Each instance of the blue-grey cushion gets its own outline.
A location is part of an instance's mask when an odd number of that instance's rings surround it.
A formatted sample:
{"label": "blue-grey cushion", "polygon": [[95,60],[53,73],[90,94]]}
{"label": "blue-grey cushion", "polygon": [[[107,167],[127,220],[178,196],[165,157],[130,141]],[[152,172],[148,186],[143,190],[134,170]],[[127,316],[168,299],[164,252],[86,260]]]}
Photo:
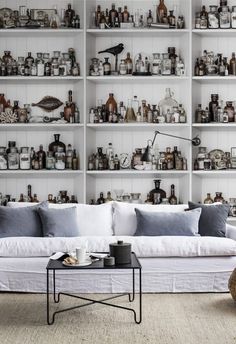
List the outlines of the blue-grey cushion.
{"label": "blue-grey cushion", "polygon": [[199,204],[191,202],[189,202],[189,209],[195,209],[200,207],[202,210],[199,223],[199,234],[202,236],[206,236],[225,237],[226,227],[226,223],[229,212],[230,205],[226,204],[215,204],[209,205]]}
{"label": "blue-grey cushion", "polygon": [[45,209],[39,208],[38,212],[41,218],[43,230],[43,236],[48,237],[75,237],[79,235],[78,225],[77,222],[77,218],[76,207],[69,207],[71,208],[55,209]]}
{"label": "blue-grey cushion", "polygon": [[192,211],[184,212],[171,213],[165,212],[151,212],[135,209],[137,220],[137,227],[136,231],[135,236],[198,236],[198,226],[199,220],[201,213],[201,209],[199,208]]}
{"label": "blue-grey cushion", "polygon": [[42,230],[42,226],[40,217],[37,211],[40,208],[47,209],[49,203],[43,202],[36,205],[27,207],[13,208],[8,207],[0,206],[0,238],[11,237],[25,236],[26,237],[30,236],[31,237],[40,237],[43,235]]}

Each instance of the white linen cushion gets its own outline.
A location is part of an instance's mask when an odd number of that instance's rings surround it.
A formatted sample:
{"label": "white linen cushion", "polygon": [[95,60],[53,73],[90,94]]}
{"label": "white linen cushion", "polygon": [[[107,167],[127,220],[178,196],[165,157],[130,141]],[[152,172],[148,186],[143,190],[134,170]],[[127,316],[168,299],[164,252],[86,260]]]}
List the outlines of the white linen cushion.
{"label": "white linen cushion", "polygon": [[133,204],[118,202],[113,202],[114,212],[113,219],[114,235],[134,235],[137,225],[137,221],[136,217],[135,208],[152,212],[181,212],[188,208],[188,205],[184,204],[180,205],[155,205],[137,204]]}
{"label": "white linen cushion", "polygon": [[109,251],[109,244],[121,240],[131,243],[132,247],[132,251],[136,253],[138,257],[190,257],[213,256],[232,256],[236,255],[236,242],[231,239],[219,237],[196,237],[176,236],[173,241],[173,236],[147,237],[115,236],[85,236],[81,237],[69,237],[65,238],[56,237],[52,238],[44,237],[39,237],[35,238],[29,237],[18,237],[4,238],[0,239],[0,256],[5,257],[32,257],[49,256],[54,252],[69,252],[74,251],[76,247],[85,246],[88,252],[97,252],[101,251],[105,252]]}
{"label": "white linen cushion", "polygon": [[[113,235],[112,222],[112,215],[113,211],[112,206],[112,202],[100,205],[72,204],[73,203],[61,204],[57,204],[49,203],[49,209],[63,209],[77,206],[76,207],[77,211],[77,219],[79,231],[79,236],[106,236]],[[14,207],[23,207],[35,205],[35,203],[21,202],[9,202],[7,206]]]}

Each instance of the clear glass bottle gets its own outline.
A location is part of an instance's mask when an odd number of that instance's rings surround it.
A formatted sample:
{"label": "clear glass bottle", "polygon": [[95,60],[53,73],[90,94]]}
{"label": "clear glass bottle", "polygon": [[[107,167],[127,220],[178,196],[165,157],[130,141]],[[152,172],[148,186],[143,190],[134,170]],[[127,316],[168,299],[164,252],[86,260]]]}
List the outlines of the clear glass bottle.
{"label": "clear glass bottle", "polygon": [[71,144],[68,144],[65,157],[65,164],[66,168],[65,166],[66,169],[70,169],[71,171],[72,167],[73,152]]}
{"label": "clear glass bottle", "polygon": [[47,151],[46,162],[46,169],[51,170],[55,169],[55,159],[53,155],[53,152],[49,151],[48,153]]}
{"label": "clear glass bottle", "polygon": [[58,170],[64,170],[65,168],[65,153],[62,147],[58,146],[57,149],[56,153],[55,154],[55,168]]}
{"label": "clear glass bottle", "polygon": [[18,151],[16,147],[12,147],[8,150],[10,150],[8,154],[8,169],[11,170],[15,170],[19,169],[19,156]]}
{"label": "clear glass bottle", "polygon": [[124,59],[121,59],[121,61],[119,67],[119,74],[122,75],[126,75],[127,73],[127,66]]}
{"label": "clear glass bottle", "polygon": [[232,104],[234,103],[231,101],[227,101],[224,110],[228,112],[228,122],[234,122],[235,116],[235,110]]}
{"label": "clear glass bottle", "polygon": [[153,54],[152,67],[152,74],[155,75],[161,75],[162,72],[161,67],[161,60],[160,55],[159,53],[155,53]]}
{"label": "clear glass bottle", "polygon": [[231,18],[229,8],[228,6],[222,6],[221,8],[221,12],[219,13],[220,21],[220,28],[223,29],[229,29],[231,24]]}
{"label": "clear glass bottle", "polygon": [[198,170],[204,170],[204,160],[206,157],[207,151],[206,147],[199,147],[198,150],[197,160],[198,164]]}
{"label": "clear glass bottle", "polygon": [[204,166],[204,170],[211,170],[212,168],[212,162],[210,158],[210,155],[208,154],[206,154],[203,162]]}
{"label": "clear glass bottle", "polygon": [[178,108],[179,105],[177,101],[173,98],[174,93],[173,92],[172,93],[170,88],[166,88],[166,94],[164,99],[160,101],[158,105],[160,110],[160,113],[164,115],[168,115],[167,114],[168,109],[171,114],[173,113],[173,108],[176,107]]}
{"label": "clear glass bottle", "polygon": [[29,147],[21,147],[21,151],[19,159],[20,165],[20,169],[24,170],[28,170],[31,169],[31,163],[30,156]]}
{"label": "clear glass bottle", "polygon": [[210,5],[212,6],[209,6],[210,10],[208,14],[208,28],[211,29],[218,29],[219,27],[219,18],[218,7],[214,5]]}
{"label": "clear glass bottle", "polygon": [[171,59],[169,58],[169,54],[167,53],[163,53],[162,56],[162,75],[171,75]]}

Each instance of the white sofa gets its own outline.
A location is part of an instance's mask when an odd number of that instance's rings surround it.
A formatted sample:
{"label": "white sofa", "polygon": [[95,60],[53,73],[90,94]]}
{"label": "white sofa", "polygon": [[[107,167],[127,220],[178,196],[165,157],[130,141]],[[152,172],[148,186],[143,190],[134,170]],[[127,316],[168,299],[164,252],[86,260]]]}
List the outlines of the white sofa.
{"label": "white sofa", "polygon": [[[112,202],[101,206],[76,205],[71,204],[59,205],[50,204],[49,207],[55,208],[76,206],[80,236],[72,238],[17,237],[0,239],[0,291],[41,292],[46,292],[46,266],[50,255],[56,251],[70,251],[81,245],[86,245],[89,252],[102,251],[109,251],[109,243],[121,240],[132,243],[132,248],[140,259],[143,269],[143,292],[224,292],[228,290],[227,284],[230,274],[236,265],[236,227],[227,226],[226,238],[206,237],[175,237],[177,236],[137,237],[133,236],[136,226],[136,218],[134,208],[141,208],[150,211],[162,211],[175,212],[184,211],[188,205],[166,206],[133,205],[122,203]],[[58,274],[57,287],[62,291],[89,293],[93,292],[106,293],[129,291],[131,286],[131,273],[127,270],[111,270],[107,271],[97,270],[77,270],[75,271],[63,271]],[[10,207],[30,206],[33,204],[21,203],[9,203]]]}

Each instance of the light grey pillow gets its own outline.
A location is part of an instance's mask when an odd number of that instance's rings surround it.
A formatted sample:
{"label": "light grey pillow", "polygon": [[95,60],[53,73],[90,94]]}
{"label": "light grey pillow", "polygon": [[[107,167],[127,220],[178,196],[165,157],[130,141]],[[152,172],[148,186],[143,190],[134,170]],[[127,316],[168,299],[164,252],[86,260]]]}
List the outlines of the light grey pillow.
{"label": "light grey pillow", "polygon": [[37,211],[40,208],[47,209],[49,203],[43,202],[36,205],[28,207],[12,208],[8,207],[0,206],[0,238],[11,237],[26,236],[35,237],[39,237],[43,236],[42,230],[42,226],[40,217]]}
{"label": "light grey pillow", "polygon": [[201,213],[201,209],[199,208],[192,211],[184,212],[173,213],[163,212],[151,212],[135,209],[137,220],[137,227],[136,231],[135,236],[198,236],[198,226],[199,220]]}
{"label": "light grey pillow", "polygon": [[77,220],[77,216],[76,207],[70,207],[72,208],[54,209],[45,209],[39,208],[38,211],[42,222],[43,232],[43,236],[48,237],[75,237],[79,235]]}
{"label": "light grey pillow", "polygon": [[213,204],[209,205],[199,204],[191,202],[189,202],[189,209],[192,209],[201,208],[202,210],[199,223],[199,234],[202,236],[206,236],[225,237],[226,227],[226,223],[229,212],[230,206],[227,204]]}

